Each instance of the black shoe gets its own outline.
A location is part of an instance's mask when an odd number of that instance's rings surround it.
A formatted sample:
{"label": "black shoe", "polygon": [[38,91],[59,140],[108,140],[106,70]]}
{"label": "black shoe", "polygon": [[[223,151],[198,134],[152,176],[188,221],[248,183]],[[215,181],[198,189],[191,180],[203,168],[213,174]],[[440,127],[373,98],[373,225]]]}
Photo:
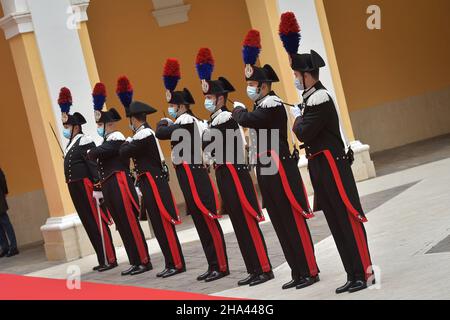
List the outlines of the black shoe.
{"label": "black shoe", "polygon": [[249,285],[250,287],[258,285],[266,282],[270,280],[274,279],[274,275],[272,271],[264,273],[263,273],[257,276]]}
{"label": "black shoe", "polygon": [[218,280],[229,275],[231,273],[228,271],[223,272],[217,271],[212,271],[205,280],[205,282],[210,282]]}
{"label": "black shoe", "polygon": [[151,263],[149,263],[145,265],[140,265],[134,270],[129,274],[133,276],[135,275],[138,275],[144,273],[153,269]]}
{"label": "black shoe", "polygon": [[115,268],[118,266],[117,262],[115,262],[109,265],[106,265],[101,268],[100,268],[96,271],[100,272],[104,272]]}
{"label": "black shoe", "polygon": [[161,278],[165,273],[169,271],[169,268],[165,268],[164,270],[156,274],[158,275],[155,275],[159,278]]}
{"label": "black shoe", "polygon": [[205,273],[202,274],[197,277],[197,281],[203,281],[210,275],[212,271],[208,269]]}
{"label": "black shoe", "polygon": [[350,293],[352,293],[363,290],[367,288],[367,283],[366,281],[358,280],[354,282],[353,283],[349,288],[348,291]]}
{"label": "black shoe", "polygon": [[6,257],[12,257],[19,254],[19,252],[17,248],[13,248],[15,249],[10,249],[6,255]]}
{"label": "black shoe", "polygon": [[0,254],[0,258],[7,256],[9,250],[3,250]]}
{"label": "black shoe", "polygon": [[318,275],[314,277],[306,277],[302,278],[300,283],[296,285],[296,289],[302,289],[310,286],[320,281],[320,279]]}
{"label": "black shoe", "polygon": [[124,276],[130,275],[131,273],[139,268],[139,266],[136,266],[134,265],[132,266],[128,269],[122,272],[121,275]]}
{"label": "black shoe", "polygon": [[163,276],[162,274],[162,278],[168,278],[175,275],[185,272],[187,270],[184,268],[180,269],[170,268],[172,269],[168,269],[168,270]]}
{"label": "black shoe", "polygon": [[302,280],[301,278],[295,278],[297,279],[292,279],[292,280],[286,283],[282,286],[283,291],[284,290],[296,287]]}
{"label": "black shoe", "polygon": [[354,281],[352,281],[348,280],[344,285],[336,289],[336,294],[339,294],[344,293],[348,291],[349,291],[349,289],[354,283]]}
{"label": "black shoe", "polygon": [[92,268],[93,271],[97,271],[102,268],[106,266],[107,265],[99,265]]}
{"label": "black shoe", "polygon": [[249,274],[246,278],[239,281],[238,282],[238,286],[243,286],[248,285],[259,275],[255,274]]}

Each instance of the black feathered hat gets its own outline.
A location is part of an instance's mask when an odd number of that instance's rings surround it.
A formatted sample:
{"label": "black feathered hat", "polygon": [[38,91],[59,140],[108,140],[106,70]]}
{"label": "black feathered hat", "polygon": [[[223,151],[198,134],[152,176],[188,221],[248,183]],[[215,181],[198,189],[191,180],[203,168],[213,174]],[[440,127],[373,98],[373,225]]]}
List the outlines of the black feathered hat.
{"label": "black feathered hat", "polygon": [[136,101],[134,101],[130,104],[129,109],[129,115],[130,117],[135,115],[144,114],[146,115],[154,113],[158,111],[149,105],[142,102]]}
{"label": "black feathered hat", "polygon": [[296,71],[303,72],[301,73],[317,70],[325,66],[325,62],[323,58],[319,54],[312,49],[311,52],[307,54],[295,54],[291,55],[291,68]]}
{"label": "black feathered hat", "polygon": [[117,122],[121,120],[122,119],[120,115],[116,109],[115,108],[111,108],[107,111],[98,111],[98,109],[95,113],[96,123],[108,123]]}

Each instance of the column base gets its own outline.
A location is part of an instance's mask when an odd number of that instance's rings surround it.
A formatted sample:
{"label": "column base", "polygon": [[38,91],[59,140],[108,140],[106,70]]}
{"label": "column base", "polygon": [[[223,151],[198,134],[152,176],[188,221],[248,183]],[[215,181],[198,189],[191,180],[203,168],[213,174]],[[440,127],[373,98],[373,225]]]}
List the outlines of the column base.
{"label": "column base", "polygon": [[[48,218],[45,225],[41,226],[41,230],[44,240],[44,246],[47,258],[50,261],[72,261],[95,253],[85,230],[77,214],[73,214],[61,217],[54,217]],[[110,228],[114,245],[116,248],[123,245],[122,239],[113,224]],[[148,222],[141,222],[141,226],[143,230],[146,239],[150,239],[152,235]]]}
{"label": "column base", "polygon": [[[357,182],[366,180],[372,178],[376,177],[376,173],[375,169],[374,164],[370,157],[370,146],[362,143],[357,140],[350,143],[351,148],[354,152],[354,156],[355,160],[352,166],[352,169],[355,179]],[[310,179],[309,173],[307,168],[308,162],[305,155],[302,155],[299,164],[300,171],[306,188],[309,196],[314,193]]]}

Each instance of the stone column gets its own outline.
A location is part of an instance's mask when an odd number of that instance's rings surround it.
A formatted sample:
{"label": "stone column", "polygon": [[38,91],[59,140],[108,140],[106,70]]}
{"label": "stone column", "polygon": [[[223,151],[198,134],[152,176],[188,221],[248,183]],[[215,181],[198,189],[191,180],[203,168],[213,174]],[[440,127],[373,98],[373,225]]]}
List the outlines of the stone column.
{"label": "stone column", "polygon": [[[87,118],[92,114],[90,98],[91,84],[87,75],[86,66],[77,30],[69,28],[68,21],[73,17],[70,0],[1,0],[4,16],[0,21],[0,26],[4,29],[5,35],[9,42],[24,102],[39,165],[50,215],[45,225],[41,227],[45,243],[46,254],[49,260],[71,260],[93,252],[73,206],[64,178],[63,157],[59,146],[66,143],[61,134],[62,127],[57,99],[60,87],[65,86],[71,88],[74,98],[73,110],[85,114]],[[95,128],[91,120],[91,126],[85,129],[92,134]],[[53,135],[52,126],[55,130],[57,138]]]}

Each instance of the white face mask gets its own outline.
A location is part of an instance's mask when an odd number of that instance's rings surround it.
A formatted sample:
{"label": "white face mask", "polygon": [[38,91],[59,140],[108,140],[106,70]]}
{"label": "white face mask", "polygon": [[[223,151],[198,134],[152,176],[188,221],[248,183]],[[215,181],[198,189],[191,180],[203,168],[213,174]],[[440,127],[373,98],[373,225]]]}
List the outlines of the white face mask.
{"label": "white face mask", "polygon": [[205,99],[205,103],[204,104],[206,109],[211,113],[213,113],[215,111],[216,107],[216,102],[214,100],[210,99]]}
{"label": "white face mask", "polygon": [[247,94],[249,98],[253,101],[254,101],[258,100],[261,94],[261,90],[257,87],[249,86],[247,88]]}
{"label": "white face mask", "polygon": [[294,84],[295,82],[295,88],[296,86],[297,90],[301,91],[305,91],[303,90],[305,89],[303,83],[297,78],[296,77]]}

